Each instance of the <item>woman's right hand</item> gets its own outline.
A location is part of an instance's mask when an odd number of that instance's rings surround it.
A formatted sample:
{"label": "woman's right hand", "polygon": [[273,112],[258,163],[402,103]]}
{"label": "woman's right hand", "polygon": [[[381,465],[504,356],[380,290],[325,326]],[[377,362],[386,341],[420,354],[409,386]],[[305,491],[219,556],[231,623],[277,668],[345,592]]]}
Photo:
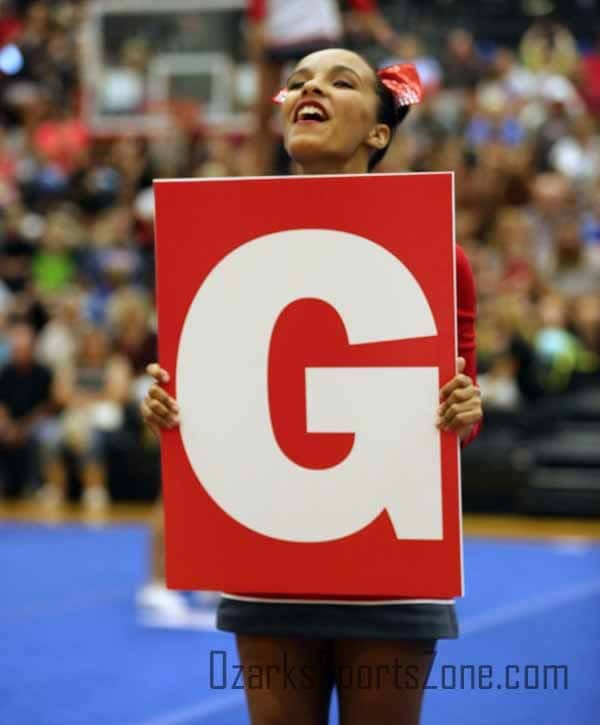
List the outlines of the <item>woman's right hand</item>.
{"label": "woman's right hand", "polygon": [[179,408],[176,400],[171,397],[160,387],[160,383],[165,383],[169,382],[170,377],[167,371],[161,368],[157,362],[147,365],[146,372],[157,381],[152,384],[140,406],[140,410],[143,420],[155,434],[159,435],[161,429],[173,429],[179,425]]}

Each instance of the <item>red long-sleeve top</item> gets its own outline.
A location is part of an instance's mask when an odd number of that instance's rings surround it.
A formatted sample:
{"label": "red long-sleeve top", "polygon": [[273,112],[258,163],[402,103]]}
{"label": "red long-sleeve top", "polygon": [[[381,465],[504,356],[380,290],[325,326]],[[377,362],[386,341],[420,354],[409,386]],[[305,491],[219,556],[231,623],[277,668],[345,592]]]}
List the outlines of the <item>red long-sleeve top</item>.
{"label": "red long-sleeve top", "polygon": [[[464,373],[470,377],[477,384],[476,335],[475,330],[476,314],[477,308],[475,283],[470,263],[466,254],[460,245],[456,245],[456,273],[457,295],[458,350],[460,356],[464,358],[466,363]],[[481,420],[472,429],[468,436],[460,442],[463,448],[471,442],[478,434],[481,428]]]}

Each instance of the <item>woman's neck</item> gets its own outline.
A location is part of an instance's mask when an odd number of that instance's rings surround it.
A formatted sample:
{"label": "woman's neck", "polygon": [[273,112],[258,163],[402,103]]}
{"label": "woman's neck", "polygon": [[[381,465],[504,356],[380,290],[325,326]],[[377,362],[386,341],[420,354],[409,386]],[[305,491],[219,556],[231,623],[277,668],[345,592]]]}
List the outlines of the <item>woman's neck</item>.
{"label": "woman's neck", "polygon": [[303,163],[298,163],[299,173],[305,175],[327,175],[350,174],[365,174],[368,170],[368,159],[360,155],[341,161],[337,159],[317,159]]}

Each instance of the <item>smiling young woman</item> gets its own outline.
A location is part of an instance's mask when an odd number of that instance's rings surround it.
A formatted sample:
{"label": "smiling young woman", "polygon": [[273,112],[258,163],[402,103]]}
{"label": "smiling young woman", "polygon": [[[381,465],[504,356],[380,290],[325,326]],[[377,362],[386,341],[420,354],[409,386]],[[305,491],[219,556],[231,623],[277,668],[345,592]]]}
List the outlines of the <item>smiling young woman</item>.
{"label": "smiling young woman", "polygon": [[[331,49],[312,54],[300,62],[289,78],[286,91],[281,95],[284,135],[284,143],[287,151],[305,174],[342,173],[363,173],[367,171],[370,157],[376,152],[387,148],[397,123],[394,113],[387,123],[380,119],[381,101],[378,89],[381,82],[367,63],[354,53],[345,50]],[[307,105],[318,110],[320,119],[311,114],[305,115]],[[384,101],[390,93],[388,89]]]}
{"label": "smiling young woman", "polygon": [[[225,593],[218,608],[218,627],[235,633],[239,655],[246,677],[246,694],[252,725],[327,725],[332,688],[337,686],[341,725],[418,725],[424,687],[437,639],[458,637],[454,600],[418,600],[286,598]],[[275,98],[282,106],[285,147],[303,174],[360,174],[372,169],[384,155],[395,130],[421,92],[414,68],[401,65],[378,73],[360,56],[346,50],[330,49],[308,55],[297,64],[284,90]],[[481,398],[476,382],[475,337],[475,288],[469,263],[463,251],[457,246],[458,331],[459,343],[458,374],[440,389],[439,428],[456,432],[464,446],[477,435],[482,417]],[[168,373],[154,363],[147,371],[156,379],[141,407],[143,418],[154,431],[179,424],[177,404],[159,384],[168,381]]]}

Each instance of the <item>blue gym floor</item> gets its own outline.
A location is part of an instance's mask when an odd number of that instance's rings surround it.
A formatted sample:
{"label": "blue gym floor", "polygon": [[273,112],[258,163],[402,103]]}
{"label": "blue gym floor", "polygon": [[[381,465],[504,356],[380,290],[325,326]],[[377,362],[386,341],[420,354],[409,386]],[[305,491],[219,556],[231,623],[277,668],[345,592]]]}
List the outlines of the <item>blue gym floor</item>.
{"label": "blue gym floor", "polygon": [[[228,650],[230,663],[236,661],[232,639],[227,633],[146,629],[137,623],[133,594],[145,578],[148,532],[143,526],[111,526],[102,530],[76,525],[49,526],[0,523],[0,725],[188,725],[246,725],[242,691],[209,689],[209,650]],[[466,597],[458,602],[462,638],[440,643],[425,700],[423,725],[597,725],[600,721],[600,543],[573,541],[552,542],[467,539],[465,550]],[[492,665],[492,690],[449,689],[461,665]],[[565,665],[568,669],[567,687],[542,689],[544,665]],[[509,664],[521,667],[518,676],[524,679],[526,666],[532,688],[539,673],[540,688],[505,689],[504,670]]]}

